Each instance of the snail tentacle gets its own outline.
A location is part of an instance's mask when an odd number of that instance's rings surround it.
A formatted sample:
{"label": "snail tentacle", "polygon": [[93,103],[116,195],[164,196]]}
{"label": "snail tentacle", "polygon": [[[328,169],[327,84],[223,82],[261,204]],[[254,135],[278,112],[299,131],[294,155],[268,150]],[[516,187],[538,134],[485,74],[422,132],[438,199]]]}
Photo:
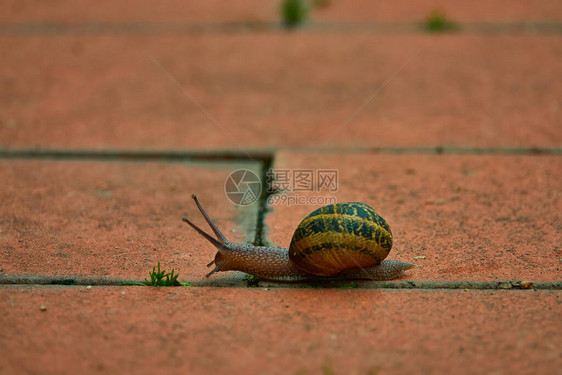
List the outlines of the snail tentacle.
{"label": "snail tentacle", "polygon": [[215,234],[218,240],[224,243],[228,242],[224,235],[221,232],[218,227],[217,227],[199,202],[196,195],[192,193],[192,197],[194,200],[201,213]]}
{"label": "snail tentacle", "polygon": [[185,217],[181,219],[188,224],[193,228],[200,234],[219,249],[224,246],[224,243],[223,243],[212,237],[196,225],[190,221]]}

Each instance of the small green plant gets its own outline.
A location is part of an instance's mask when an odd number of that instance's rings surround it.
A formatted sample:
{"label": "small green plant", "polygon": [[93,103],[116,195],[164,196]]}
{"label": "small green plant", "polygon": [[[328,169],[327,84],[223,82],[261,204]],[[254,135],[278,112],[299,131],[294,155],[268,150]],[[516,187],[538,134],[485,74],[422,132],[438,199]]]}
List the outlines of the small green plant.
{"label": "small green plant", "polygon": [[253,275],[249,275],[249,274],[244,277],[244,280],[246,280],[248,288],[249,287],[258,287],[259,285],[260,279],[257,277]]}
{"label": "small green plant", "polygon": [[309,10],[309,6],[308,1],[304,0],[282,0],[281,7],[281,14],[283,26],[287,28],[294,28],[304,23],[308,16]]}
{"label": "small green plant", "polygon": [[357,289],[358,287],[358,285],[356,284],[341,284],[337,286],[337,287],[341,289]]}
{"label": "small green plant", "polygon": [[424,29],[428,32],[434,33],[451,31],[455,31],[459,29],[459,25],[447,18],[445,11],[437,9],[432,11],[430,15],[427,18],[424,23]]}
{"label": "small green plant", "polygon": [[178,286],[182,284],[177,281],[179,274],[174,274],[174,268],[169,274],[164,270],[160,271],[160,264],[159,261],[157,266],[158,270],[156,272],[156,267],[153,267],[153,269],[150,273],[150,280],[145,279],[145,284],[149,286],[158,286],[156,287],[162,286],[166,287],[173,286]]}

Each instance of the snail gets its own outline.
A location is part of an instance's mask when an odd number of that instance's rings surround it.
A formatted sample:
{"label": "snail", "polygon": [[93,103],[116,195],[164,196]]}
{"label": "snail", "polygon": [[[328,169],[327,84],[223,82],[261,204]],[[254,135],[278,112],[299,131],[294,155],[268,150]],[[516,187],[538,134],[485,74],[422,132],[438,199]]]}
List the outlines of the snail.
{"label": "snail", "polygon": [[216,236],[216,240],[185,217],[182,219],[210,242],[218,249],[215,258],[207,267],[214,265],[214,269],[205,276],[208,277],[217,272],[233,270],[245,272],[264,280],[283,282],[295,282],[330,278],[345,279],[390,280],[400,276],[403,272],[416,266],[415,264],[397,261],[384,260],[392,247],[392,234],[386,221],[369,206],[362,202],[339,203],[321,207],[304,218],[295,231],[289,249],[229,242],[216,226],[200,204],[195,194],[191,195],[198,208]]}

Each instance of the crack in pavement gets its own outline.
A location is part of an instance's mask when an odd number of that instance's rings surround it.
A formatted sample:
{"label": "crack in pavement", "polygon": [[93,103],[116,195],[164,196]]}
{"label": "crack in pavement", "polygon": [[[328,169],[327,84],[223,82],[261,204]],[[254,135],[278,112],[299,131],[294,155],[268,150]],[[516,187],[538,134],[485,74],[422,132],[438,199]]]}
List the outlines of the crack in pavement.
{"label": "crack in pavement", "polygon": [[[261,281],[259,283],[261,287],[281,289],[309,288],[313,287],[343,289],[351,288],[364,289],[399,289],[408,290],[412,289],[425,290],[450,289],[473,290],[562,290],[562,281],[544,282],[536,282],[521,280],[471,281],[423,281],[403,280],[387,281],[327,280],[313,282],[291,283],[280,283]],[[138,279],[91,277],[58,277],[27,275],[0,275],[0,285],[32,285],[45,286],[49,285],[70,286],[128,286],[132,283],[136,284],[144,282]],[[246,280],[242,278],[233,278],[225,280],[185,280],[181,281],[189,283],[191,287],[213,287],[250,288]]]}
{"label": "crack in pavement", "polygon": [[[77,22],[73,23],[47,22],[0,23],[0,35],[14,36],[23,35],[90,35],[94,36],[109,35],[184,35],[206,33],[233,34],[255,32],[283,33],[287,30],[280,22],[270,21],[252,21],[212,23],[174,22],[148,22]],[[457,27],[453,30],[444,30],[443,33],[466,34],[513,34],[518,35],[555,34],[562,33],[562,22],[514,22],[494,23],[454,22]],[[427,34],[423,20],[419,22],[355,22],[351,23],[339,22],[309,22],[299,28],[302,30],[312,32],[344,32],[367,33],[412,33]]]}

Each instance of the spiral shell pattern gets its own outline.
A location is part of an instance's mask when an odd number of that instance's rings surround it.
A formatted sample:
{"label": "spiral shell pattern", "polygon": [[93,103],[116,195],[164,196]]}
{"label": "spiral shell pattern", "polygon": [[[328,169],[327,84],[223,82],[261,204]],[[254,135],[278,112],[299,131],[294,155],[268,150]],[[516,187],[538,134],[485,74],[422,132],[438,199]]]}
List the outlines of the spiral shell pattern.
{"label": "spiral shell pattern", "polygon": [[314,275],[327,276],[335,275],[346,269],[361,267],[370,267],[381,263],[388,255],[392,246],[392,234],[389,226],[383,218],[374,211],[369,205],[359,202],[349,202],[330,205],[319,208],[303,219],[293,235],[289,249],[289,257],[299,268]]}

